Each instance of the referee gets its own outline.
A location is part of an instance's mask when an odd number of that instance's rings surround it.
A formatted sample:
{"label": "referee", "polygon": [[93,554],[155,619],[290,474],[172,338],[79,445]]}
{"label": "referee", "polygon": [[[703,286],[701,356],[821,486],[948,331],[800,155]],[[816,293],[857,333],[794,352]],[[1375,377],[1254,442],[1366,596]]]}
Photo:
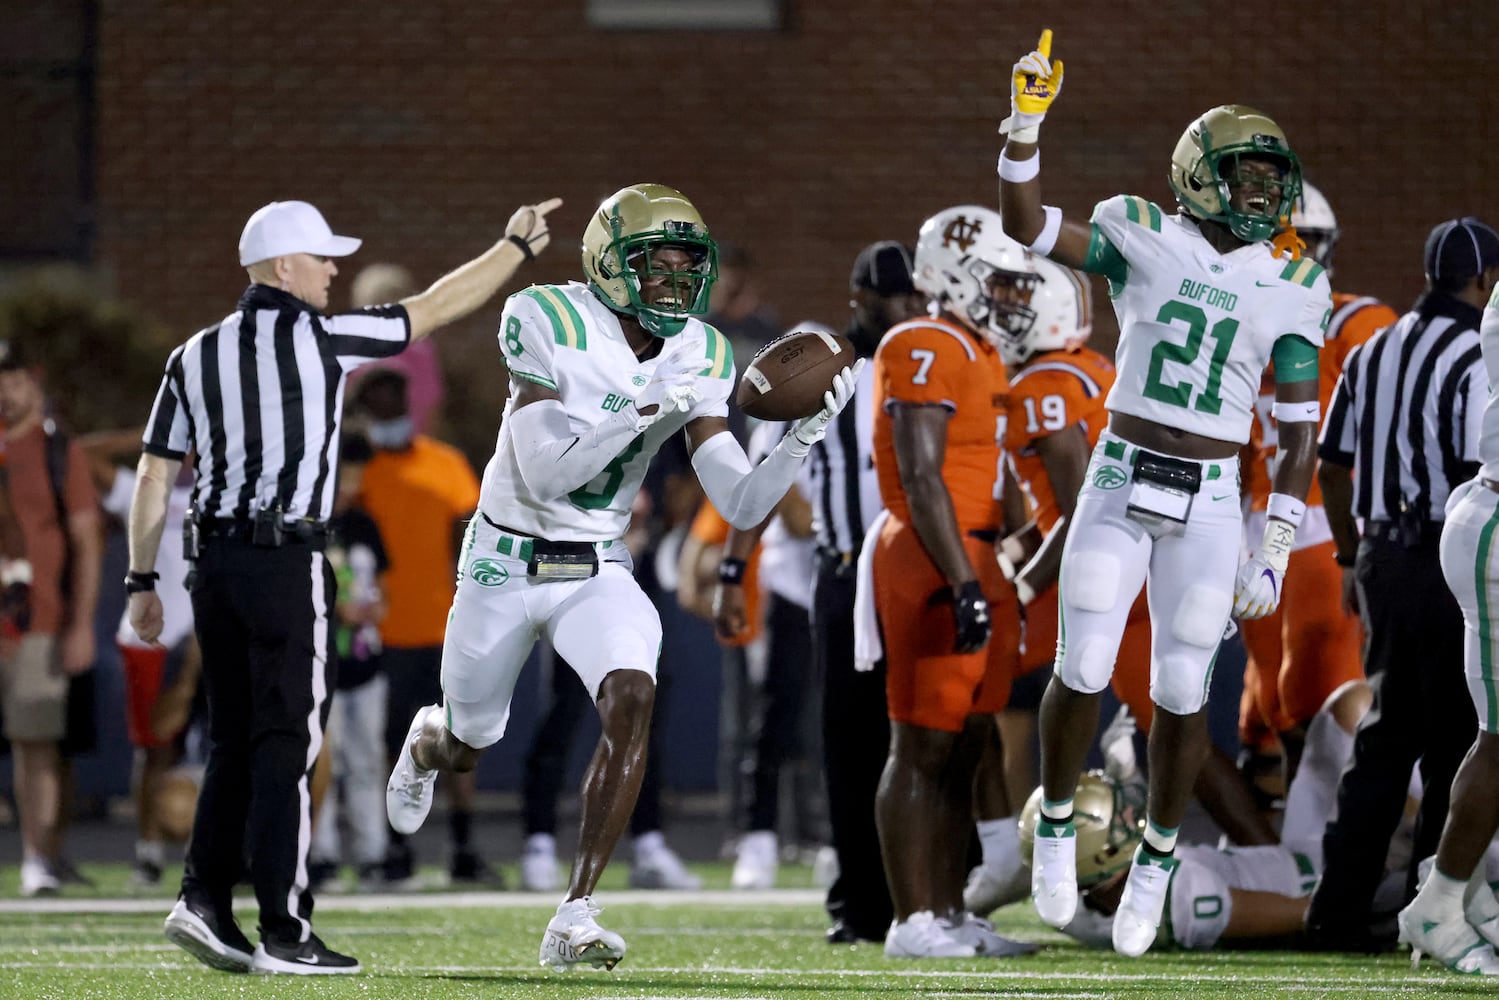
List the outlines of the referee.
{"label": "referee", "polygon": [[[872,413],[868,406],[850,406],[837,416],[823,440],[814,446],[804,467],[804,493],[812,499],[817,568],[812,610],[814,668],[823,679],[823,740],[830,823],[840,873],[827,892],[826,908],[833,922],[827,938],[832,944],[884,940],[893,915],[874,819],[874,801],[888,752],[889,731],[883,662],[872,672],[855,671],[853,611],[856,563],[866,530],[882,508],[873,462]],[[924,301],[912,285],[912,253],[898,242],[881,240],[866,247],[856,257],[850,280],[852,317],[845,333],[861,358],[871,358],[887,329],[922,312]],[[866,364],[857,393],[871,399],[873,367]]]}
{"label": "referee", "polygon": [[[182,543],[196,568],[191,590],[208,702],[210,747],[178,900],[165,922],[166,937],[207,965],[224,970],[307,974],[359,972],[359,961],[328,949],[312,931],[306,860],[311,838],[309,780],[320,746],[334,684],[329,615],[335,592],[334,574],[323,554],[336,486],[342,391],[348,371],[366,361],[389,356],[481,306],[549,241],[545,215],[561,203],[556,199],[517,210],[502,240],[425,291],[396,304],[326,315],[329,282],[339,272],[332,258],[353,254],[361,241],[334,234],[316,208],[302,201],[272,202],[249,217],[238,250],[252,282],[230,315],[192,337],[170,355],[147,427],[129,522],[130,569],[125,581],[131,625],[142,640],[153,643],[162,630],[162,604],[153,589],[168,492],[188,451],[196,454],[193,505]],[[231,894],[247,863],[259,906],[261,943],[253,950],[231,914]]]}
{"label": "referee", "polygon": [[1388,846],[1405,804],[1410,771],[1419,759],[1423,793],[1407,889],[1409,896],[1417,863],[1433,853],[1441,833],[1454,774],[1473,740],[1476,719],[1464,676],[1463,618],[1444,580],[1438,554],[1445,505],[1454,488],[1478,474],[1481,420],[1489,388],[1477,330],[1493,269],[1499,266],[1499,234],[1474,218],[1445,221],[1431,232],[1425,247],[1426,290],[1410,311],[1349,354],[1322,432],[1319,477],[1343,575],[1344,608],[1360,612],[1366,634],[1365,667],[1375,701],[1355,735],[1353,760],[1338,787],[1336,813],[1323,838],[1324,873],[1310,904],[1306,922],[1313,945],[1331,950],[1374,951],[1394,943],[1392,933],[1373,933],[1375,892],[1382,878]]}

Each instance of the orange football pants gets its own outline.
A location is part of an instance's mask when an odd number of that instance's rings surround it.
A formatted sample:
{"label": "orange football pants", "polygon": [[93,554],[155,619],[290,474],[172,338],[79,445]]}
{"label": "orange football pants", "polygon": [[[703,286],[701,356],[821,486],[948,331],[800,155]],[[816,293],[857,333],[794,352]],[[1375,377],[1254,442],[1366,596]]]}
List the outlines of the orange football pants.
{"label": "orange football pants", "polygon": [[954,733],[961,731],[968,714],[997,713],[1008,703],[1011,683],[1019,668],[1021,634],[1018,597],[999,569],[992,542],[964,533],[964,546],[991,606],[992,630],[987,647],[973,654],[954,653],[956,633],[950,586],[927,554],[912,526],[891,516],[876,543],[873,567],[875,601],[887,663],[888,716],[894,721]]}

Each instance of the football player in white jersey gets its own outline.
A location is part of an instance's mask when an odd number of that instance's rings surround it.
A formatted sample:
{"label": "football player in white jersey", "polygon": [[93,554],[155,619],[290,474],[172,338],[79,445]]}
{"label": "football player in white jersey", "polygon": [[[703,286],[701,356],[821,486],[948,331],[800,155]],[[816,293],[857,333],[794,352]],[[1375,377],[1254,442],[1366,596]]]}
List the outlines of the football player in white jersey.
{"label": "football player in white jersey", "polygon": [[517,677],[537,637],[544,633],[586,686],[599,709],[603,734],[583,781],[580,835],[567,896],[546,929],[539,955],[543,966],[614,966],[626,951],[622,937],[599,926],[590,895],[634,806],[644,766],[662,628],[656,610],[635,582],[623,537],[648,462],[666,438],[685,429],[697,477],[719,512],[741,529],[760,523],[789,489],[808,450],[852,395],[858,368],[841,371],[816,414],[797,422],[764,461],[752,468],[726,426],[727,400],[736,383],[731,347],[722,333],[700,321],[717,275],[717,249],[696,209],[681,193],[664,186],[640,183],[620,190],[600,204],[583,234],[582,264],[588,282],[534,286],[508,298],[498,339],[510,372],[510,393],[494,454],[485,471],[479,505],[460,556],[459,583],[445,638],[442,668],[443,704],[418,711],[387,787],[387,810],[394,829],[410,834],[426,819],[438,770],[471,771],[482,750],[502,738]]}
{"label": "football player in white jersey", "polygon": [[[1499,799],[1493,792],[1499,777],[1499,668],[1496,664],[1495,610],[1499,603],[1499,551],[1494,542],[1499,523],[1499,267],[1480,257],[1480,273],[1467,288],[1491,293],[1480,324],[1480,345],[1489,385],[1479,445],[1482,466],[1476,478],[1454,490],[1448,500],[1440,544],[1440,559],[1445,579],[1462,608],[1465,625],[1465,672],[1479,722],[1479,733],[1454,778],[1448,814],[1431,871],[1414,900],[1398,917],[1400,941],[1411,944],[1416,962],[1424,951],[1456,972],[1499,976],[1499,913],[1474,907],[1489,903],[1482,891],[1485,875],[1483,852],[1499,825]],[[1480,234],[1470,235],[1477,256]]]}
{"label": "football player in white jersey", "polygon": [[[1058,928],[1071,921],[1077,897],[1071,798],[1098,721],[1099,692],[1108,684],[1128,610],[1146,584],[1152,624],[1151,698],[1157,707],[1150,734],[1148,823],[1112,928],[1118,952],[1135,957],[1148,950],[1160,921],[1179,828],[1208,742],[1204,708],[1212,665],[1231,616],[1258,617],[1275,608],[1313,470],[1318,416],[1317,352],[1331,309],[1330,288],[1322,268],[1275,234],[1300,189],[1300,166],[1281,129],[1268,116],[1241,106],[1215,107],[1190,124],[1173,153],[1168,177],[1180,210],[1171,216],[1143,198],[1117,195],[1098,204],[1089,223],[1071,221],[1041,201],[1037,144],[1040,124],[1062,84],[1062,63],[1050,61],[1051,31],[1012,71],[1012,114],[1000,127],[1009,137],[999,164],[1002,215],[1007,232],[1035,253],[1107,279],[1121,331],[1116,360],[1118,377],[1106,401],[1110,422],[1094,450],[1064,549],[1059,587],[1061,612],[1056,670],[1042,703],[1041,723],[1043,801],[1031,893],[1042,918]],[[1261,551],[1242,566],[1238,450],[1248,439],[1263,369],[1274,357],[1280,459]]]}

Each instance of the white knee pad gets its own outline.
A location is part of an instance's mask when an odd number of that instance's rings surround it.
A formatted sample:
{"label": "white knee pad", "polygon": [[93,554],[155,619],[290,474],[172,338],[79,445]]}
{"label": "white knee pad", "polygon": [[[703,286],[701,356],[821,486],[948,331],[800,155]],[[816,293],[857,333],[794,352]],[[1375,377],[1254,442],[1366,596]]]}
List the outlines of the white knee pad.
{"label": "white knee pad", "polygon": [[1079,610],[1096,613],[1106,613],[1114,609],[1118,599],[1121,571],[1120,559],[1110,551],[1086,550],[1073,554],[1067,561],[1063,575],[1065,601]]}
{"label": "white knee pad", "polygon": [[1152,701],[1163,710],[1178,715],[1191,715],[1201,710],[1207,701],[1207,679],[1209,658],[1187,654],[1167,655],[1162,658],[1150,687]]}
{"label": "white knee pad", "polygon": [[1112,675],[1117,655],[1118,644],[1103,637],[1086,637],[1079,639],[1069,638],[1063,656],[1057,666],[1057,675],[1067,687],[1077,692],[1090,694],[1099,692],[1108,684]]}
{"label": "white knee pad", "polygon": [[1232,608],[1233,597],[1231,593],[1208,585],[1194,584],[1186,590],[1171,622],[1171,634],[1177,641],[1192,646],[1209,649],[1215,649],[1222,639],[1225,626]]}

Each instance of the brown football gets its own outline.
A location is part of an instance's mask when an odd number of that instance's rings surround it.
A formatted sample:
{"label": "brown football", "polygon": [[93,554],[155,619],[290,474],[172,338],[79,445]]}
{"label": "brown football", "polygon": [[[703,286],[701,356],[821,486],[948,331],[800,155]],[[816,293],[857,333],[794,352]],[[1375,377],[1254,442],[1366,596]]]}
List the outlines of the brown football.
{"label": "brown football", "polygon": [[853,345],[845,337],[818,330],[794,330],[762,347],[743,372],[735,399],[736,405],[746,414],[757,419],[779,421],[806,418],[822,408],[824,394],[832,387],[833,379],[843,368],[854,364],[856,357]]}

